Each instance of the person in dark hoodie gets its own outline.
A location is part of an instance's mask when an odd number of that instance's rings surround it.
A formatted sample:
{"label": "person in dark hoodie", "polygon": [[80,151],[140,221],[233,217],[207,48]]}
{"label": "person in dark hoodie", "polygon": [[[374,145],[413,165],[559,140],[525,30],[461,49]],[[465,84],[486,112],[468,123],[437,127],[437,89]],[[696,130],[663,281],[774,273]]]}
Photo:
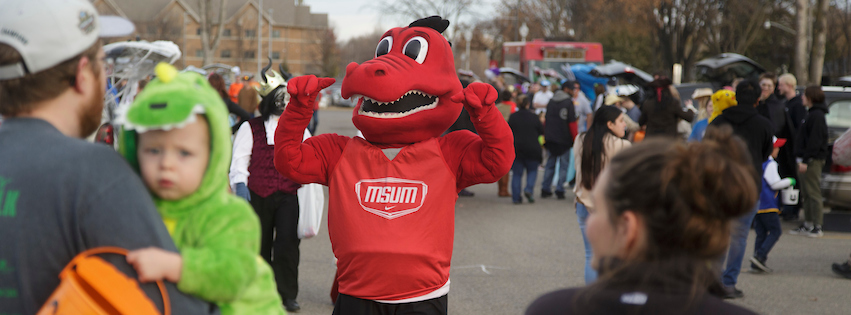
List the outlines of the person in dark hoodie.
{"label": "person in dark hoodie", "polygon": [[[774,75],[770,73],[761,74],[759,82],[762,92],[757,110],[760,114],[769,119],[774,125],[775,137],[788,140],[781,149],[776,159],[779,175],[784,178],[789,177],[799,180],[797,165],[794,152],[796,132],[796,124],[791,117],[792,110],[787,110],[786,103],[787,93],[800,104],[800,96],[795,96],[794,77],[787,73],[782,76],[781,82],[777,82]],[[784,205],[781,216],[788,219],[797,219],[800,205]],[[780,93],[780,97],[775,94],[775,85]],[[801,110],[806,113],[803,105],[798,104]],[[789,100],[788,104],[793,104],[793,100]]]}
{"label": "person in dark hoodie", "polygon": [[802,99],[804,106],[809,109],[807,115],[798,131],[795,147],[795,152],[797,159],[799,172],[801,176],[805,222],[795,230],[790,231],[791,234],[800,235],[806,235],[810,237],[823,237],[821,226],[823,222],[822,201],[822,196],[819,184],[821,180],[821,173],[827,157],[830,153],[827,142],[828,130],[825,118],[828,109],[824,102],[825,96],[820,86],[813,85],[807,87]]}
{"label": "person in dark hoodie", "polygon": [[[541,146],[538,139],[544,132],[543,126],[538,116],[528,110],[531,100],[525,95],[521,95],[518,104],[518,110],[509,116],[508,123],[514,136],[515,161],[512,167],[511,190],[512,199],[514,204],[521,204],[523,194],[531,198],[537,176],[538,168],[542,160],[542,153]],[[521,188],[522,184],[522,176],[525,169],[527,176],[527,183],[524,190]]]}
{"label": "person in dark hoodie", "polygon": [[[575,111],[572,95],[573,82],[567,81],[555,93],[548,103],[545,119],[544,134],[545,141],[544,146],[549,153],[545,168],[541,191],[541,198],[547,198],[553,195],[552,184],[553,179],[556,175],[555,193],[558,199],[565,199],[565,193],[564,184],[566,180],[574,138],[577,134],[577,127]],[[533,202],[531,195],[527,195],[528,201]],[[559,165],[556,167],[557,161]]]}
{"label": "person in dark hoodie", "polygon": [[[760,115],[755,108],[758,104],[761,88],[755,80],[746,80],[739,83],[736,87],[736,95],[737,105],[726,109],[710,123],[710,128],[731,125],[733,133],[743,139],[747,146],[751,159],[751,174],[754,179],[752,189],[757,196],[760,188],[762,169],[762,163],[767,160],[773,149],[773,142],[774,128],[770,120]],[[726,261],[726,267],[723,271],[722,282],[725,288],[724,298],[740,298],[744,296],[742,292],[735,287],[741,269],[746,247],[748,234],[753,220],[758,209],[758,204],[754,204],[752,210],[740,218],[734,224],[731,230],[731,239]]]}
{"label": "person in dark hoodie", "polygon": [[664,76],[660,76],[649,84],[650,92],[647,98],[644,102],[641,108],[641,115],[638,122],[640,126],[646,126],[646,137],[659,136],[677,137],[678,133],[677,126],[680,118],[690,122],[694,121],[695,111],[693,106],[689,105],[685,108],[682,107],[678,95],[674,95],[671,80]]}
{"label": "person in dark hoodie", "polygon": [[794,75],[787,73],[779,77],[777,86],[780,93],[786,101],[786,107],[793,124],[795,130],[799,129],[802,122],[807,114],[807,109],[803,106],[802,97],[803,96],[798,94],[796,89],[797,85],[797,81]]}

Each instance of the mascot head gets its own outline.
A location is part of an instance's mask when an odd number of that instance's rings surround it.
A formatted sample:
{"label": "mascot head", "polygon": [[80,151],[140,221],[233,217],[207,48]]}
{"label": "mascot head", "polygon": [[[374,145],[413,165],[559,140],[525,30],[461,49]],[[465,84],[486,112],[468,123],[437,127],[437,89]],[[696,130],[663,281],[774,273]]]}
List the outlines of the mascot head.
{"label": "mascot head", "polygon": [[353,122],[369,142],[391,144],[405,144],[419,142],[440,135],[449,128],[459,115],[463,105],[450,101],[451,97],[463,89],[455,72],[454,60],[450,44],[441,34],[450,23],[437,15],[418,20],[403,28],[394,28],[386,32],[378,43],[374,58],[359,65],[353,62],[348,65],[340,94],[345,98],[354,97],[358,100],[353,115]]}

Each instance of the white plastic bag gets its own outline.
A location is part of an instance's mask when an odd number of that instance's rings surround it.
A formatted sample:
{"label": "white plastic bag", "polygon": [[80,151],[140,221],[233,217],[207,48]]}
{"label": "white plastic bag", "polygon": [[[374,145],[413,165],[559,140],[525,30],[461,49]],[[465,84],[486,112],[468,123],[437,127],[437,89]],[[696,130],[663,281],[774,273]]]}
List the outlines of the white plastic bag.
{"label": "white plastic bag", "polygon": [[832,158],[834,164],[845,166],[851,166],[851,128],[848,130],[835,140],[833,147]]}
{"label": "white plastic bag", "polygon": [[323,213],[324,202],[325,200],[322,185],[318,184],[307,184],[298,189],[297,194],[299,206],[299,216],[297,228],[297,235],[299,239],[310,238],[316,235],[319,231]]}

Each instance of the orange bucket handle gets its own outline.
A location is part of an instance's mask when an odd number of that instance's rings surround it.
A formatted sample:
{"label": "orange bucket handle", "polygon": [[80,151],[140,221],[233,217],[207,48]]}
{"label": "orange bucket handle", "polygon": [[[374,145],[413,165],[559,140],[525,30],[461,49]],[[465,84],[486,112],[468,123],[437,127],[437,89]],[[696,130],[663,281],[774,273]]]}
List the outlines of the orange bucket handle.
{"label": "orange bucket handle", "polygon": [[[111,246],[105,246],[90,249],[83,252],[78,255],[63,269],[62,273],[64,273],[77,265],[79,261],[87,257],[100,254],[116,254],[126,256],[129,251],[123,248]],[[170,302],[165,285],[162,281],[155,281],[161,293],[163,305],[164,315],[171,315],[170,308]]]}

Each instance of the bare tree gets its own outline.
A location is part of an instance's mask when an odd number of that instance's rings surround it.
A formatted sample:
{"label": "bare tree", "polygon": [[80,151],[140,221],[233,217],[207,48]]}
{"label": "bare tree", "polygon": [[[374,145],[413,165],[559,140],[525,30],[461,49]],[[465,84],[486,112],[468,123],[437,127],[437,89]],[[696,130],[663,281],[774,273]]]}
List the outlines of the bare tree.
{"label": "bare tree", "polygon": [[[202,65],[206,65],[210,64],[214,54],[220,42],[224,29],[223,24],[225,20],[225,10],[226,0],[219,0],[218,12],[214,12],[214,10],[212,0],[198,0],[200,11],[200,23],[202,47]],[[212,19],[214,13],[218,13],[218,21],[219,25],[214,25]]]}
{"label": "bare tree", "polygon": [[377,44],[380,39],[383,32],[382,30],[377,30],[370,34],[363,35],[349,39],[345,44],[341,45],[340,68],[345,69],[348,64],[352,62],[362,63],[373,58],[375,54]]}
{"label": "bare tree", "polygon": [[667,67],[676,63],[683,64],[683,77],[689,80],[692,79],[692,69],[701,51],[702,45],[708,33],[704,26],[714,17],[712,7],[716,1],[712,0],[661,0],[653,10],[656,20],[655,27],[657,35],[659,53],[661,54],[663,65]]}
{"label": "bare tree", "polygon": [[830,0],[817,0],[814,14],[815,16],[813,26],[813,39],[810,56],[811,58],[809,81],[813,84],[821,85],[823,69],[825,58],[825,49],[827,34],[827,18],[828,8],[830,4]]}
{"label": "bare tree", "polygon": [[793,70],[799,84],[806,85],[809,81],[807,68],[808,38],[807,34],[808,32],[809,10],[810,0],[797,0],[796,7],[796,46],[793,66]]}
{"label": "bare tree", "polygon": [[534,23],[539,23],[543,29],[545,37],[563,37],[569,35],[570,24],[571,16],[569,8],[571,4],[584,3],[584,1],[554,0],[534,0],[527,3],[526,11],[534,15]]}
{"label": "bare tree", "polygon": [[716,3],[708,14],[709,19],[706,24],[709,33],[706,39],[706,43],[711,54],[730,52],[745,54],[760,36],[765,36],[766,32],[763,26],[768,17],[773,15],[775,11],[785,9],[780,2],[773,0],[752,0],[748,1],[726,0],[716,1]]}
{"label": "bare tree", "polygon": [[320,43],[316,47],[318,51],[316,55],[318,56],[319,66],[321,69],[322,75],[326,77],[335,77],[339,75],[340,65],[339,59],[340,55],[336,39],[335,31],[334,27],[330,27],[327,29],[319,31]]}
{"label": "bare tree", "polygon": [[473,7],[479,4],[480,0],[382,0],[378,2],[378,7],[385,13],[410,18],[412,21],[434,15],[438,15],[451,22],[450,27],[445,34],[447,38],[452,38],[457,30],[459,19],[469,13]]}

